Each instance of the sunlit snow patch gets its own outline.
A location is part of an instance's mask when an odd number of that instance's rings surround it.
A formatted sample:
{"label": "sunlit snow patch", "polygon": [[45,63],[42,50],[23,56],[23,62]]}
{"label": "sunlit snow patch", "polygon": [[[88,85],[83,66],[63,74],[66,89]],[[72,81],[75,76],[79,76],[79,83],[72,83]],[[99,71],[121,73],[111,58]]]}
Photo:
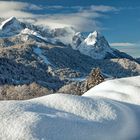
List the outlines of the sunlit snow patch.
{"label": "sunlit snow patch", "polygon": [[41,49],[42,48],[37,47],[35,48],[33,49],[35,50],[33,50],[35,54],[37,54],[42,60],[43,58],[44,63],[46,63],[48,65],[52,65],[49,61],[47,57],[43,55],[43,53]]}

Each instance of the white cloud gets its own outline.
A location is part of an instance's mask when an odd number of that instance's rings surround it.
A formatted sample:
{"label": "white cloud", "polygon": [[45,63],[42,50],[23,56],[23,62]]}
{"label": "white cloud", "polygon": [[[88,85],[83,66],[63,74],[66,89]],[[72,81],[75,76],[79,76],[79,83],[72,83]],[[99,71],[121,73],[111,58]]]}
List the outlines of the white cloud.
{"label": "white cloud", "polygon": [[117,11],[119,10],[114,7],[110,6],[106,6],[102,5],[98,6],[92,5],[91,7],[92,11],[106,12],[111,11]]}
{"label": "white cloud", "polygon": [[44,8],[42,6],[38,6],[34,4],[28,4],[28,8],[31,10],[42,10]]}
{"label": "white cloud", "polygon": [[34,15],[28,12],[26,12],[27,8],[29,10],[38,10],[42,8],[36,5],[27,3],[10,1],[0,1],[0,17],[7,18],[8,18],[12,16],[23,18],[28,17],[34,17]]}
{"label": "white cloud", "polygon": [[18,11],[12,10],[5,12],[7,13],[1,12],[1,9],[0,12],[1,13],[0,16],[4,18],[8,18],[14,16],[18,18],[21,18],[32,17],[33,15],[27,12]]}
{"label": "white cloud", "polygon": [[129,47],[136,46],[138,44],[126,42],[117,42],[115,43],[110,43],[110,46],[115,47]]}
{"label": "white cloud", "polygon": [[[107,12],[114,11],[118,10],[116,8],[109,6],[93,6],[93,5],[89,7],[74,6],[69,8],[72,9],[77,9],[77,11],[75,12],[64,14],[66,13],[56,14],[45,14],[46,18],[44,17],[39,19],[37,23],[39,24],[43,24],[53,27],[51,28],[57,27],[68,26],[72,26],[78,30],[79,31],[92,31],[96,29],[96,30],[100,30],[102,29],[101,24],[98,20],[98,18],[102,18],[106,16],[105,13]],[[67,8],[69,7],[65,7],[63,8]]]}
{"label": "white cloud", "polygon": [[99,26],[99,23],[95,20],[93,20],[94,17],[94,19],[101,16],[99,15],[101,14],[96,13],[92,13],[92,16],[91,14],[84,11],[85,12],[81,12],[66,14],[55,14],[51,15],[47,14],[46,17],[40,17],[40,19],[35,23],[40,24],[44,24],[49,26],[53,28],[55,27],[56,28],[58,27],[71,26],[75,28],[79,31],[90,31],[96,29],[100,30],[98,26]]}
{"label": "white cloud", "polygon": [[53,9],[51,10],[58,9],[62,9],[66,8],[60,5],[53,5],[51,6],[46,6],[43,8],[49,9]]}
{"label": "white cloud", "polygon": [[[79,31],[87,31],[99,30],[103,29],[101,24],[98,19],[100,18],[104,18],[106,16],[106,12],[116,11],[117,9],[113,7],[109,6],[103,6],[105,5],[98,6],[94,5],[86,7],[76,6],[68,7],[64,7],[59,5],[51,6],[40,6],[23,2],[7,1],[0,1],[0,16],[6,18],[13,16],[20,18],[35,18],[38,20],[34,23],[39,24],[43,24],[52,27],[52,28],[59,27],[71,26],[75,28]],[[56,13],[48,14],[40,15],[29,12],[28,10],[43,10],[44,8],[44,10],[48,9],[46,10],[52,9],[50,10],[57,9],[65,9],[69,10],[69,13],[64,12],[62,13]]]}
{"label": "white cloud", "polygon": [[18,2],[8,1],[0,1],[0,11],[6,12],[8,10],[21,10],[25,9],[28,5],[27,3]]}
{"label": "white cloud", "polygon": [[139,42],[133,43],[125,42],[119,43],[121,42],[117,43],[110,43],[110,47],[111,46],[117,49],[118,49],[123,52],[127,52],[125,53],[132,55],[134,57],[139,57],[140,51],[139,46],[140,48],[140,43]]}

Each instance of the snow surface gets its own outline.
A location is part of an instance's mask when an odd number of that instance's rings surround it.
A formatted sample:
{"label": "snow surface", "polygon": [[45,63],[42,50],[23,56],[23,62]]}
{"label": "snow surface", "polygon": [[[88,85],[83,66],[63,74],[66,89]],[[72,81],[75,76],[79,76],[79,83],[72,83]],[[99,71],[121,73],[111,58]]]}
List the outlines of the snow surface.
{"label": "snow surface", "polygon": [[34,35],[37,36],[38,34],[38,33],[34,31],[29,29],[30,28],[26,28],[22,30],[21,33],[22,34]]}
{"label": "snow surface", "polygon": [[48,65],[52,65],[51,64],[46,56],[43,55],[43,52],[41,48],[37,47],[35,49],[34,47],[34,51],[33,49],[34,53],[35,53],[41,58],[42,58],[44,62]]}
{"label": "snow surface", "polygon": [[89,34],[89,36],[85,39],[85,43],[88,45],[95,45],[96,41],[97,43],[97,38],[102,36],[100,35],[101,34],[96,31],[93,31],[95,32]]}
{"label": "snow surface", "polygon": [[92,95],[96,96],[103,97],[119,101],[124,102],[130,103],[138,105],[140,105],[140,76],[136,76],[136,77],[127,78],[123,78],[115,80],[109,80],[100,84],[86,92],[84,96],[88,96],[91,97]]}
{"label": "snow surface", "polygon": [[93,88],[86,93],[82,96],[69,95],[63,94],[54,94],[41,97],[29,100],[23,101],[0,101],[0,139],[11,140],[19,140],[23,139],[30,140],[139,140],[140,138],[140,100],[139,96],[140,92],[140,76],[136,77],[128,78],[107,81]]}
{"label": "snow surface", "polygon": [[[42,36],[38,33],[28,28],[26,28],[22,30],[20,34],[22,35],[28,35],[32,35],[38,38],[40,38],[40,39],[53,44],[57,44],[56,43],[57,40],[49,38],[44,37]],[[26,36],[25,37],[24,41],[25,40],[26,42]],[[28,39],[28,38],[27,37],[27,39]]]}

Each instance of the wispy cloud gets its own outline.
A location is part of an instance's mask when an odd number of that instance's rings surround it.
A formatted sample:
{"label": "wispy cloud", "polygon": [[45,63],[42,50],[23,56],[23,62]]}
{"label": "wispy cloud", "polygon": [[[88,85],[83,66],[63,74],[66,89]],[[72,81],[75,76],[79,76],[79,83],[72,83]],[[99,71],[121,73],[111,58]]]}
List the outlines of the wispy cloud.
{"label": "wispy cloud", "polygon": [[140,43],[138,42],[134,43],[126,42],[119,42],[117,43],[110,43],[110,46],[118,49],[123,52],[127,52],[125,53],[132,55],[134,57],[139,57],[140,51],[139,46],[140,48]]}
{"label": "wispy cloud", "polygon": [[102,5],[98,6],[92,5],[91,8],[92,11],[107,12],[110,11],[118,11],[118,9],[114,7],[110,6],[106,6]]}
{"label": "wispy cloud", "polygon": [[86,11],[82,11],[84,12],[71,13],[63,14],[48,14],[44,16],[44,15],[39,17],[41,18],[35,23],[40,24],[44,24],[49,26],[53,28],[57,28],[65,26],[70,26],[75,28],[80,31],[90,31],[96,29],[100,30],[100,23],[95,19],[101,16],[100,14],[96,13],[92,13],[92,15]]}
{"label": "wispy cloud", "polygon": [[66,8],[60,5],[53,5],[49,6],[50,5],[44,7],[44,8],[53,10],[56,9],[63,9]]}
{"label": "wispy cloud", "polygon": [[[94,5],[83,7],[84,6],[79,6],[65,7],[60,5],[46,6],[40,6],[23,2],[7,1],[0,1],[0,16],[3,17],[8,18],[12,16],[15,16],[19,18],[35,18],[38,20],[34,23],[39,24],[41,24],[49,26],[53,28],[65,27],[66,26],[71,26],[75,28],[79,31],[86,31],[97,30],[101,30],[103,29],[102,25],[99,21],[100,18],[102,18],[106,17],[107,13],[116,11],[118,10],[114,7],[110,6],[99,5],[101,6]],[[31,10],[46,10],[44,11],[51,10],[49,9],[54,10],[55,12],[51,13],[50,15],[49,12],[45,12],[45,14],[37,14],[31,13]],[[60,9],[63,11],[61,12],[59,12]],[[58,11],[58,12],[57,12],[55,10],[57,9]]]}
{"label": "wispy cloud", "polygon": [[[73,26],[75,28],[80,31],[86,31],[97,30],[101,30],[102,28],[101,24],[98,19],[106,17],[106,13],[109,12],[113,11],[117,11],[117,9],[113,7],[109,6],[102,6],[104,5],[99,6],[91,5],[93,6],[83,7],[79,6],[67,7],[60,7],[58,8],[68,9],[68,7],[71,12],[66,13],[62,13],[58,14],[59,13],[49,14],[45,14],[46,18],[45,19],[43,15],[42,21],[40,17],[40,19],[37,23],[41,24],[45,24],[52,27],[52,28],[55,27],[69,26]],[[54,8],[53,5],[52,8]],[[74,9],[74,13],[73,11]]]}
{"label": "wispy cloud", "polygon": [[137,44],[128,42],[118,42],[114,43],[110,43],[110,46],[115,47],[130,47],[137,46]]}
{"label": "wispy cloud", "polygon": [[5,11],[9,9],[10,10],[21,10],[25,9],[28,5],[27,3],[18,2],[6,1],[0,1],[0,10],[4,12]]}
{"label": "wispy cloud", "polygon": [[10,1],[0,1],[0,17],[7,18],[12,17],[10,16],[14,16],[22,18],[25,17],[23,18],[28,17],[33,17],[35,16],[31,13],[26,11],[27,9],[30,10],[39,10],[42,8],[36,5],[27,3]]}

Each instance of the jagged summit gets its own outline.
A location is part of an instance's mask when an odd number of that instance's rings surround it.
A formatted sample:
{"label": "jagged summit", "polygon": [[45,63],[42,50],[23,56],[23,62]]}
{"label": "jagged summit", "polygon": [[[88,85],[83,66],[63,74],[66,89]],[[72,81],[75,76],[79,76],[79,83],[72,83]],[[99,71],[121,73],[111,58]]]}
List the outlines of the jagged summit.
{"label": "jagged summit", "polygon": [[12,20],[13,20],[14,17],[11,17],[1,23],[0,28],[2,30],[6,24]]}
{"label": "jagged summit", "polygon": [[94,31],[91,33],[90,33],[88,37],[93,37],[97,38],[102,36],[100,32],[96,30]]}
{"label": "jagged summit", "polygon": [[3,21],[0,27],[1,30],[3,30],[8,26],[10,26],[16,24],[17,25],[21,23],[16,19],[17,18],[13,16],[7,19],[8,20]]}
{"label": "jagged summit", "polygon": [[92,35],[97,36],[99,35],[99,32],[95,30],[92,34],[91,32]]}
{"label": "jagged summit", "polygon": [[119,51],[113,48],[111,48],[108,42],[104,36],[99,32],[97,31],[95,31],[91,33],[87,36],[88,37],[84,39],[77,48],[77,50],[79,50],[82,54],[92,57],[94,59],[102,59],[119,58],[127,58],[133,60],[134,60],[133,58],[125,53]]}
{"label": "jagged summit", "polygon": [[94,31],[94,32],[89,34],[87,38],[85,40],[86,44],[89,45],[94,45],[97,41],[97,39],[100,39],[102,37],[100,33],[96,31]]}
{"label": "jagged summit", "polygon": [[2,23],[0,26],[1,33],[1,37],[2,35],[5,36],[10,36],[20,32],[21,30],[25,28],[25,25],[19,21],[16,17],[12,16],[14,17],[11,17],[4,21]]}
{"label": "jagged summit", "polygon": [[103,35],[102,36],[99,32],[95,31],[92,33],[90,33],[86,39],[82,41],[82,43],[78,46],[78,50],[82,53],[91,57],[95,59],[102,59],[107,58],[105,57],[109,54],[111,55],[113,54],[113,50],[110,48],[109,44]]}
{"label": "jagged summit", "polygon": [[73,40],[72,48],[76,50],[79,50],[80,52],[81,53],[88,56],[92,57],[94,59],[102,59],[119,58],[127,58],[133,60],[135,60],[132,57],[125,53],[119,51],[113,48],[111,48],[108,42],[104,36],[99,32],[97,31],[93,31],[95,32],[89,33],[89,34],[85,39],[84,36],[79,32],[74,35]]}
{"label": "jagged summit", "polygon": [[80,32],[76,32],[75,28],[69,27],[51,29],[48,27],[43,27],[32,25],[34,24],[19,21],[16,17],[10,17],[10,18],[2,22],[0,26],[0,37],[5,37],[9,39],[9,37],[14,38],[15,41],[10,41],[12,40],[7,41],[3,41],[2,46],[9,46],[9,43],[14,45],[19,44],[22,42],[26,43],[26,41],[37,42],[41,43],[41,42],[64,46],[70,46],[75,50],[79,50],[80,53],[91,57],[95,59],[116,58],[127,58],[132,59],[132,57],[131,57],[126,54],[114,49],[110,47],[108,42],[104,36],[99,32],[95,31],[91,33],[86,37]]}

